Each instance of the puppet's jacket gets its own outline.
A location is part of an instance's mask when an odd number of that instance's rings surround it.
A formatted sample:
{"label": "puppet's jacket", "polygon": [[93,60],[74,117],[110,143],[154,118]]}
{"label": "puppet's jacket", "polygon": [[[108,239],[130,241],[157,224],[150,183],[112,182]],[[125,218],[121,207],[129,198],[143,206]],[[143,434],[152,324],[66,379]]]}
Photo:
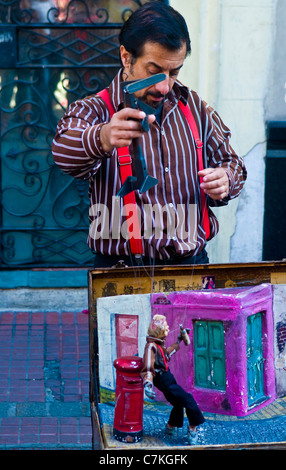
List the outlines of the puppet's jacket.
{"label": "puppet's jacket", "polygon": [[166,348],[165,344],[165,340],[160,339],[149,336],[147,336],[146,340],[146,344],[143,357],[143,366],[141,372],[141,376],[143,380],[143,385],[148,382],[154,383],[153,382],[154,377],[156,374],[160,374],[168,370],[168,363],[170,360],[171,356],[179,350],[179,343],[177,342]]}

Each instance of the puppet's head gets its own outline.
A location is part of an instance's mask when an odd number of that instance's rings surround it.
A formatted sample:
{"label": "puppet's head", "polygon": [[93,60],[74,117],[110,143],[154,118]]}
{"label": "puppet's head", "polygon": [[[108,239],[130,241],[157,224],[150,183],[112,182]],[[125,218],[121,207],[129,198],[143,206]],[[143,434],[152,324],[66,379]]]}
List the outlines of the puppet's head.
{"label": "puppet's head", "polygon": [[167,323],[166,318],[164,315],[157,315],[159,314],[155,315],[154,316],[149,326],[148,331],[148,336],[151,336],[156,338],[163,339],[168,335],[169,331],[169,327]]}

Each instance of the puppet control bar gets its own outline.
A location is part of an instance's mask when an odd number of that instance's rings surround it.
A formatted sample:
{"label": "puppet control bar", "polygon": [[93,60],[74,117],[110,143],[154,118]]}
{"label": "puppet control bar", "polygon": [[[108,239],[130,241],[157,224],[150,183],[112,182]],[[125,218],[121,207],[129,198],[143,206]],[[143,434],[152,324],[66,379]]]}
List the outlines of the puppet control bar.
{"label": "puppet control bar", "polygon": [[[146,162],[138,139],[134,139],[133,141],[135,168],[136,176],[128,176],[116,196],[122,197],[137,189],[142,193],[147,191],[158,183],[157,179],[149,175],[147,171]],[[133,95],[142,89],[147,88],[166,79],[166,74],[157,74],[147,78],[130,82],[122,82],[122,88],[125,106],[135,109],[142,109],[146,114],[146,116],[141,123],[143,131],[149,132],[148,114],[154,114],[154,109],[142,102]]]}

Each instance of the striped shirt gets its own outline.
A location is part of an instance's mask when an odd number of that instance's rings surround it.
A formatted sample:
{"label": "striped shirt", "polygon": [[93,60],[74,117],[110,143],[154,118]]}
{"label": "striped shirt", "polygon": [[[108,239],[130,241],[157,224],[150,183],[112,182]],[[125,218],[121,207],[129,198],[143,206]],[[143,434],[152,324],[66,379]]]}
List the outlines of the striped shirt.
{"label": "striped shirt", "polygon": [[[177,256],[196,255],[202,250],[207,240],[202,224],[202,217],[196,148],[188,123],[178,105],[179,100],[189,105],[195,119],[203,145],[204,167],[223,167],[228,174],[230,185],[229,197],[222,201],[213,201],[208,198],[209,206],[224,205],[241,193],[246,177],[246,171],[242,158],[236,155],[230,144],[230,131],[222,121],[218,114],[195,93],[177,81],[165,100],[160,124],[156,121],[150,125],[149,131],[143,134],[140,143],[146,162],[148,174],[158,179],[158,184],[142,194],[136,189],[136,203],[142,229],[143,254],[151,258],[167,259]],[[70,105],[62,119],[59,121],[52,147],[54,160],[63,171],[75,177],[89,180],[90,214],[90,227],[88,243],[92,250],[107,255],[128,255],[130,251],[126,226],[126,209],[121,198],[115,197],[121,186],[116,149],[111,153],[105,153],[100,142],[100,133],[102,126],[110,120],[108,108],[102,99],[95,95],[77,101]],[[116,112],[123,106],[120,87],[121,79],[120,71],[108,88],[110,98]],[[216,235],[219,229],[217,220],[209,207],[210,227],[210,239]],[[129,151],[133,154],[131,145]]]}

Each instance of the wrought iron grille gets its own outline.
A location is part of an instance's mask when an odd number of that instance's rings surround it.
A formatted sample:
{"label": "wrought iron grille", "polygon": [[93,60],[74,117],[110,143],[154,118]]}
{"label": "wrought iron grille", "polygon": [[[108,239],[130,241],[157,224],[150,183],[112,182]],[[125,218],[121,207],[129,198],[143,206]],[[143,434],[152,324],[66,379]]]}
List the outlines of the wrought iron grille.
{"label": "wrought iron grille", "polygon": [[0,226],[1,233],[0,254],[0,267],[12,267],[79,266],[92,265],[93,256],[86,243],[88,231],[88,208],[89,204],[87,184],[62,173],[54,164],[51,153],[51,144],[57,124],[68,104],[79,98],[94,93],[108,85],[120,67],[118,35],[122,23],[128,15],[146,1],[106,0],[0,0],[0,120],[1,144],[0,165],[1,203]]}

